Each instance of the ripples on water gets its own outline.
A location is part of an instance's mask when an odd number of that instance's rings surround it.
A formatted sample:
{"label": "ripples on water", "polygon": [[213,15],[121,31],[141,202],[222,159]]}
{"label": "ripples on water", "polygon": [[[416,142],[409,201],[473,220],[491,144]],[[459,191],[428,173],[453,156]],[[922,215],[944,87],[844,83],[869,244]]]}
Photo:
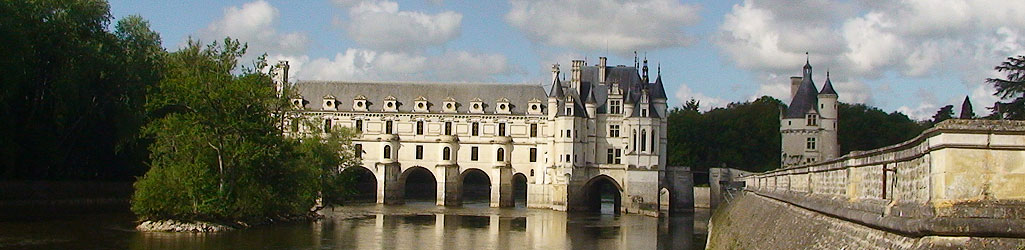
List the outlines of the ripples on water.
{"label": "ripples on water", "polygon": [[706,236],[708,210],[699,210],[692,214],[658,218],[634,215],[585,214],[560,212],[542,209],[509,208],[505,209],[489,208],[486,203],[469,203],[461,207],[439,207],[429,203],[413,203],[400,206],[388,206],[373,204],[348,206],[325,210],[326,217],[319,221],[268,225],[230,232],[210,234],[174,233],[150,233],[133,231],[134,217],[127,213],[78,216],[60,219],[0,221],[0,248],[29,249],[129,248],[134,249],[244,249],[263,248],[286,249],[453,249],[457,250],[488,249],[703,249]]}

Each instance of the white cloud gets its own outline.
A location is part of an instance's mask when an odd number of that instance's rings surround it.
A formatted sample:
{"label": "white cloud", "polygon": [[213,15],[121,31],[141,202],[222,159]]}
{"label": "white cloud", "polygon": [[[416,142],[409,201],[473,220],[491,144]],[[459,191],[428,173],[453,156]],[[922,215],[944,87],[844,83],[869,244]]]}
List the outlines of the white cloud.
{"label": "white cloud", "polygon": [[692,99],[699,101],[701,111],[705,111],[710,110],[717,107],[722,107],[729,103],[727,101],[719,98],[711,97],[705,95],[701,93],[696,92],[691,89],[685,84],[681,83],[678,88],[674,95],[674,97],[682,103],[686,103],[688,101]]}
{"label": "white cloud", "polygon": [[[872,87],[864,83],[891,73],[900,77],[916,77],[927,78],[945,75],[958,76],[974,96],[984,97],[976,92],[984,84],[984,78],[991,76],[992,68],[1008,56],[1025,53],[1025,19],[1015,17],[1025,12],[1025,1],[975,0],[895,0],[873,1],[808,0],[800,1],[769,0],[747,0],[735,6],[725,17],[713,42],[740,68],[752,70],[763,80],[759,93],[767,93],[782,99],[788,99],[789,91],[782,91],[790,79],[767,76],[780,75],[799,75],[805,51],[811,52],[811,61],[817,73],[814,77],[819,84],[824,83],[823,69],[830,69],[834,77],[833,82],[843,101],[872,101]],[[917,107],[900,107],[910,112],[920,112],[916,118],[922,118],[921,108],[929,108],[929,118],[935,111],[935,102],[923,100],[924,96],[917,96],[909,102],[921,102]]]}
{"label": "white cloud", "polygon": [[584,0],[510,0],[511,8],[505,17],[506,21],[523,32],[532,40],[540,43],[583,50],[598,51],[608,50],[622,54],[637,50],[684,46],[692,42],[692,38],[685,35],[682,28],[698,23],[698,6],[682,4],[674,0],[629,0],[625,1],[603,0],[594,1]]}
{"label": "white cloud", "polygon": [[350,2],[341,3],[344,6],[349,6],[349,21],[344,25],[349,37],[362,46],[379,50],[402,51],[418,51],[430,46],[435,46],[443,44],[459,36],[461,27],[462,15],[451,11],[447,11],[433,15],[414,11],[400,11],[397,3],[389,1],[364,1],[356,3]]}
{"label": "white cloud", "polygon": [[228,36],[248,44],[247,58],[252,58],[263,53],[276,54],[292,54],[304,52],[309,41],[305,34],[299,33],[290,33],[278,32],[274,26],[279,16],[278,10],[265,1],[260,0],[253,2],[245,3],[241,7],[233,6],[225,9],[222,18],[213,22],[205,29],[198,32],[198,37],[208,42],[221,40]]}
{"label": "white cloud", "polygon": [[931,120],[933,115],[935,115],[939,108],[938,106],[928,103],[923,102],[914,107],[902,106],[895,110],[906,115],[911,119],[920,121]]}

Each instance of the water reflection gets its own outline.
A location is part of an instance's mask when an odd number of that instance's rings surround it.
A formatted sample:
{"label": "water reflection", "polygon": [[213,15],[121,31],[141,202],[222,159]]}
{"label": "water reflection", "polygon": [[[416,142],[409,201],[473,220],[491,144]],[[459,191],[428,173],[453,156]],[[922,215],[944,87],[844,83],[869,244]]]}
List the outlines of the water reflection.
{"label": "water reflection", "polygon": [[56,222],[0,222],[0,248],[125,248],[140,249],[163,248],[180,249],[185,248],[226,249],[273,248],[307,249],[312,248],[374,249],[656,249],[703,249],[708,211],[700,210],[693,214],[656,218],[634,215],[572,214],[540,209],[472,207],[449,208],[415,203],[402,206],[387,206],[372,204],[328,209],[326,219],[314,222],[290,223],[256,227],[239,231],[215,234],[159,233],[144,233],[131,230],[133,218],[128,213]]}

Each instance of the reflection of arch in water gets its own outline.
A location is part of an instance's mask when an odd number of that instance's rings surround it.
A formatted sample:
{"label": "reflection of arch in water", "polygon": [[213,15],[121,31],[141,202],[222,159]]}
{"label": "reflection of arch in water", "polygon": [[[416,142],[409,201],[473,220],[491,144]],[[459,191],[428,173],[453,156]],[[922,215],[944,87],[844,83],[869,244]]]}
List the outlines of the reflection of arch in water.
{"label": "reflection of arch in water", "polygon": [[435,201],[437,198],[436,192],[437,188],[437,182],[435,177],[431,171],[423,167],[415,166],[404,171],[400,176],[399,181],[403,186],[403,197],[405,201]]}
{"label": "reflection of arch in water", "polygon": [[585,205],[588,211],[593,212],[619,214],[620,212],[622,200],[621,195],[623,189],[614,179],[606,175],[599,175],[592,178],[583,186]]}
{"label": "reflection of arch in water", "polygon": [[491,184],[490,177],[482,170],[474,168],[471,168],[464,171],[460,174],[461,196],[464,203],[482,203],[486,204],[490,203]]}
{"label": "reflection of arch in water", "polygon": [[358,166],[356,167],[350,167],[343,170],[340,174],[345,178],[351,178],[352,182],[350,187],[345,187],[351,190],[348,200],[364,202],[375,202],[377,199],[377,178],[371,170],[362,166]]}
{"label": "reflection of arch in water", "polygon": [[659,191],[659,211],[662,212],[666,212],[670,211],[671,195],[669,189],[665,187],[661,187]]}
{"label": "reflection of arch in water", "polygon": [[526,207],[527,195],[527,179],[525,175],[521,173],[513,174],[512,181],[514,202],[516,207]]}

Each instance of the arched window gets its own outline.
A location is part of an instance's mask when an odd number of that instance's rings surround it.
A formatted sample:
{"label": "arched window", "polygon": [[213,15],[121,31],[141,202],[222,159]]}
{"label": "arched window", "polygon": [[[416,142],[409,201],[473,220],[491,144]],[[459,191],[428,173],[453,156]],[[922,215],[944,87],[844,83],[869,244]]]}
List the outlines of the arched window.
{"label": "arched window", "polygon": [[479,123],[477,122],[473,122],[471,126],[471,135],[474,136],[478,136],[479,134]]}
{"label": "arched window", "polygon": [[506,136],[506,124],[504,123],[499,123],[499,136]]}
{"label": "arched window", "polygon": [[386,145],[384,146],[383,155],[384,159],[391,159],[391,149],[390,145]]}
{"label": "arched window", "polygon": [[416,134],[419,135],[423,135],[424,133],[424,122],[422,121],[417,121],[416,124]]}
{"label": "arched window", "polygon": [[356,120],[355,123],[356,128],[359,132],[363,132],[363,125],[362,120]]}
{"label": "arched window", "polygon": [[642,151],[646,151],[646,141],[648,140],[644,140],[647,138],[646,130],[641,129],[641,140],[640,149]]}
{"label": "arched window", "polygon": [[637,147],[637,131],[635,128],[632,132],[632,135],[633,141],[632,145],[634,149],[635,151]]}
{"label": "arched window", "polygon": [[443,151],[442,159],[448,161],[446,160],[450,160],[451,150],[449,147],[445,147],[444,146]]}
{"label": "arched window", "polygon": [[452,122],[445,122],[444,127],[444,131],[445,135],[452,135]]}
{"label": "arched window", "polygon": [[391,121],[386,121],[385,126],[385,134],[393,134],[392,131],[393,133],[392,127],[393,129],[393,122]]}
{"label": "arched window", "polygon": [[497,151],[497,161],[501,162],[504,161],[505,151],[503,148],[499,148]]}

